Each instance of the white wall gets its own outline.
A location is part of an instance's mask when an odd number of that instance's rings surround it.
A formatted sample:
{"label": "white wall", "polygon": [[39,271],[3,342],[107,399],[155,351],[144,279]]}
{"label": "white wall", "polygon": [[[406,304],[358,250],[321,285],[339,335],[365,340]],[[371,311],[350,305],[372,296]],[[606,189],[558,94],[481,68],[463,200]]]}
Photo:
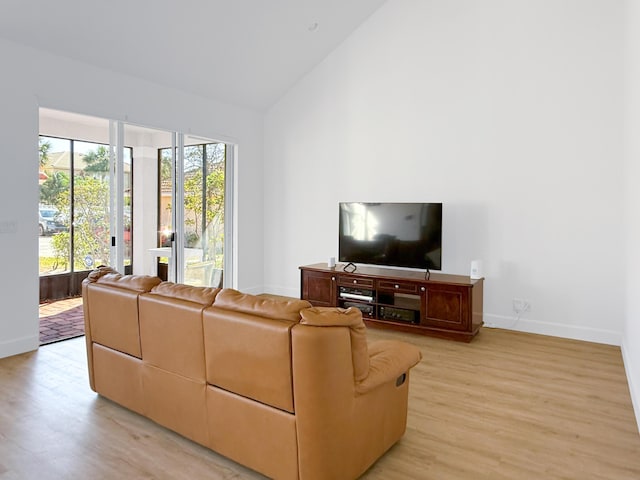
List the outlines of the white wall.
{"label": "white wall", "polygon": [[[443,272],[468,274],[471,259],[483,259],[485,274],[484,321],[495,326],[615,344],[620,342],[623,325],[624,297],[622,126],[623,4],[606,0],[483,0],[391,0],[268,111],[265,122],[265,289],[276,293],[299,295],[299,265],[323,261],[337,253],[338,201],[443,201]],[[514,325],[513,297],[528,299],[533,307]]]}
{"label": "white wall", "polygon": [[146,126],[179,131],[238,144],[237,175],[237,287],[246,291],[261,289],[263,281],[263,251],[255,245],[262,245],[262,188],[263,116],[256,112],[186,94],[144,81],[107,71],[0,40],[0,57],[3,71],[0,92],[0,139],[3,173],[0,186],[0,298],[3,309],[0,319],[0,358],[36,348],[38,344],[38,233],[34,215],[38,205],[38,110],[39,106],[125,121]]}
{"label": "white wall", "polygon": [[640,430],[640,306],[638,299],[640,287],[640,216],[640,145],[640,2],[636,0],[627,0],[625,18],[627,19],[626,36],[625,108],[625,159],[626,197],[625,201],[626,211],[625,221],[627,229],[626,274],[626,312],[622,350],[637,421]]}

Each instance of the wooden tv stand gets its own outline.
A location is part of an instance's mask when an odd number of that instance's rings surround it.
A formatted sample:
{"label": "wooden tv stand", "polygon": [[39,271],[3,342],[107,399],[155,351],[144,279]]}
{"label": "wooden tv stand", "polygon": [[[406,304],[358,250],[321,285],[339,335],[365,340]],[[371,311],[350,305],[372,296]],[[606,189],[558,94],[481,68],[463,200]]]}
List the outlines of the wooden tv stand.
{"label": "wooden tv stand", "polygon": [[477,334],[483,323],[483,279],[472,279],[466,276],[433,273],[425,280],[425,272],[358,266],[354,272],[343,271],[344,264],[339,264],[333,269],[323,263],[299,267],[301,271],[301,298],[317,306],[348,307],[352,306],[361,309],[366,325],[386,328],[468,342]]}

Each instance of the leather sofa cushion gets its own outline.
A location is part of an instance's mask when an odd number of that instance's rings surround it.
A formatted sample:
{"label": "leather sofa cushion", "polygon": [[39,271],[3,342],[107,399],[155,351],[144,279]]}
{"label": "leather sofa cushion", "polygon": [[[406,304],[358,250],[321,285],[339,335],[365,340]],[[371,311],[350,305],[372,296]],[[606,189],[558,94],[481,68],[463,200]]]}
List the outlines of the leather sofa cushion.
{"label": "leather sofa cushion", "polygon": [[144,391],[144,409],[146,416],[156,422],[196,442],[206,446],[208,442],[208,435],[206,401],[206,383],[181,376],[150,365],[143,362],[142,371],[142,380]]}
{"label": "leather sofa cushion", "polygon": [[362,394],[377,388],[391,378],[397,378],[419,363],[422,358],[422,354],[419,348],[401,341],[389,340],[379,340],[369,344],[369,374],[366,379],[356,384],[356,392]]}
{"label": "leather sofa cushion", "polygon": [[103,285],[108,285],[114,287],[126,289],[138,292],[147,292],[160,283],[161,279],[155,276],[139,275],[122,275],[110,267],[101,267],[91,272],[87,278],[89,283],[93,283],[97,282]]}
{"label": "leather sofa cushion", "polygon": [[208,416],[210,448],[223,455],[275,479],[298,479],[298,459],[296,425],[295,416],[291,414],[208,385],[206,393],[208,412],[215,412]]}
{"label": "leather sofa cushion", "polygon": [[108,284],[104,284],[100,283],[90,283],[86,284],[85,313],[90,319],[90,329],[87,333],[91,336],[92,341],[113,349],[136,357],[141,358],[140,340],[138,318],[138,292],[121,288],[114,288]]}
{"label": "leather sofa cushion", "polygon": [[233,289],[224,289],[217,295],[214,306],[217,308],[244,313],[272,319],[285,320],[298,322],[300,319],[300,310],[311,307],[310,303],[304,300],[293,300],[274,298],[245,294]]}
{"label": "leather sofa cushion", "polygon": [[302,320],[300,322],[301,325],[320,327],[333,327],[338,326],[349,327],[351,343],[352,359],[355,382],[361,382],[369,375],[369,356],[366,335],[366,328],[362,319],[362,315],[361,311],[353,307],[345,309],[330,307],[314,307],[301,311]]}
{"label": "leather sofa cushion", "polygon": [[234,393],[289,412],[293,412],[290,329],[296,322],[271,319],[234,311],[217,308],[217,300],[212,307],[205,309],[203,314],[204,340],[206,363],[206,377],[208,383]]}
{"label": "leather sofa cushion", "polygon": [[139,299],[141,347],[145,363],[153,365],[162,369],[194,380],[205,381],[205,363],[203,339],[202,317],[203,305],[198,303],[156,294],[155,288],[152,293],[142,294]]}
{"label": "leather sofa cushion", "polygon": [[347,309],[332,307],[313,307],[308,309],[301,311],[301,324],[312,326],[337,326],[358,327],[363,324],[361,311],[353,307]]}
{"label": "leather sofa cushion", "polygon": [[173,283],[174,282],[162,282],[152,288],[151,292],[155,294],[196,303],[205,306],[210,306],[214,301],[220,289],[208,287],[199,287]]}
{"label": "leather sofa cushion", "polygon": [[95,389],[103,396],[140,414],[144,414],[144,409],[142,379],[142,360],[102,346],[93,342],[92,347],[95,382]]}

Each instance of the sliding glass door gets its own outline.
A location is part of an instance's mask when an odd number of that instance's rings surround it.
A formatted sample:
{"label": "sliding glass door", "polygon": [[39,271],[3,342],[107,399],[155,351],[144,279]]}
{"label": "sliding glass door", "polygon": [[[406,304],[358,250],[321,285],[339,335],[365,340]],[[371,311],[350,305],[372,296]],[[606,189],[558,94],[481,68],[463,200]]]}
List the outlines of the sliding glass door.
{"label": "sliding glass door", "polygon": [[[66,275],[68,284],[78,287],[89,271],[100,265],[108,265],[123,273],[159,275],[168,280],[202,286],[231,286],[231,227],[227,220],[231,218],[232,156],[234,149],[224,142],[121,122],[41,108],[39,229],[40,235],[41,292],[49,299],[80,294],[78,289],[46,285],[43,289],[43,279]],[[52,289],[61,292],[59,296],[47,296]]]}
{"label": "sliding glass door", "polygon": [[[40,246],[40,276],[59,276],[58,280],[48,279],[49,292],[44,294],[46,298],[54,298],[77,295],[78,274],[89,271],[99,265],[112,265],[114,260],[112,248],[113,243],[112,209],[111,200],[115,193],[110,178],[113,162],[108,144],[47,136],[40,136],[39,143],[41,152],[39,222]],[[123,148],[122,179],[126,194],[122,198],[129,206],[124,212],[122,225],[127,224],[126,241],[122,242],[122,272],[131,271],[132,263],[131,245],[133,238],[130,209],[132,194],[132,148]]]}
{"label": "sliding glass door", "polygon": [[224,266],[224,224],[226,147],[224,143],[198,143],[197,139],[185,137],[183,174],[184,188],[183,229],[185,242],[183,272],[185,284],[222,287]]}
{"label": "sliding glass door", "polygon": [[110,251],[110,261],[104,265],[110,265],[120,272],[132,274],[133,238],[133,188],[132,147],[125,147],[125,124],[121,122],[110,121],[110,142],[108,154],[108,161],[104,162],[106,169],[103,173],[109,183],[110,197],[109,195],[108,247]]}
{"label": "sliding glass door", "polygon": [[[177,281],[192,285],[203,286],[222,287],[224,282],[225,258],[225,209],[229,207],[226,201],[227,177],[227,144],[189,136],[177,135],[175,147],[160,148],[158,153],[159,165],[159,242],[161,246],[173,246],[172,254],[176,260],[169,262],[169,279],[174,275]],[[179,209],[172,209],[170,205],[180,205]],[[181,228],[175,229],[170,226],[179,224]],[[176,181],[182,188],[175,188]]]}

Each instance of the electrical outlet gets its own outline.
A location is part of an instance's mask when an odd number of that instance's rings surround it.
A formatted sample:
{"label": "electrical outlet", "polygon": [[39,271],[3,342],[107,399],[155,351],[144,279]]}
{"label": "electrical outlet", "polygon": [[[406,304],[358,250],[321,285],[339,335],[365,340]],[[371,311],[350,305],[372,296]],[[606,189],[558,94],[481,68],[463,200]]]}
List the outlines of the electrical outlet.
{"label": "electrical outlet", "polygon": [[513,311],[518,314],[532,310],[531,309],[531,305],[529,301],[521,298],[514,298],[513,301]]}

